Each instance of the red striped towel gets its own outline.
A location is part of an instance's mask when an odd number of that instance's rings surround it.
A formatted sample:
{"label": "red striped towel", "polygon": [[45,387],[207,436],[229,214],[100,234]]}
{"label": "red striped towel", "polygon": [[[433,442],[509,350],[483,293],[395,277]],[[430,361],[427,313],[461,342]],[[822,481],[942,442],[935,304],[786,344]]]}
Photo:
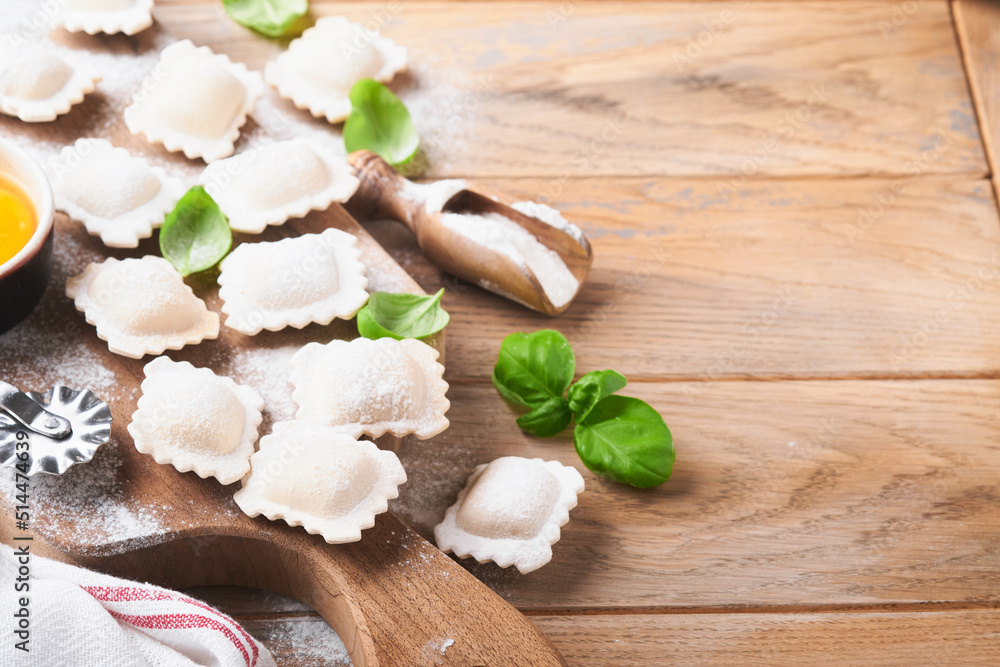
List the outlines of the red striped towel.
{"label": "red striped towel", "polygon": [[[28,577],[23,579],[24,557],[9,546],[0,545],[0,665],[57,667],[277,667],[268,650],[232,619],[200,601],[170,590],[116,578],[31,555],[27,563]],[[27,645],[19,644],[25,635],[16,632],[25,625],[23,608],[27,608]]]}

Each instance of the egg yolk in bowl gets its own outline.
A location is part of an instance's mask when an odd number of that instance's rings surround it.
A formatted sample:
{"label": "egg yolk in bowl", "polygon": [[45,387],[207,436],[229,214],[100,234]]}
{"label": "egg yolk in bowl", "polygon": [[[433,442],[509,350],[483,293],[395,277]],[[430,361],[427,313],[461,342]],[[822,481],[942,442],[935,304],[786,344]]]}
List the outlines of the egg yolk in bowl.
{"label": "egg yolk in bowl", "polygon": [[0,174],[0,265],[6,263],[28,244],[37,226],[37,220],[33,205],[21,187],[15,182],[4,174]]}

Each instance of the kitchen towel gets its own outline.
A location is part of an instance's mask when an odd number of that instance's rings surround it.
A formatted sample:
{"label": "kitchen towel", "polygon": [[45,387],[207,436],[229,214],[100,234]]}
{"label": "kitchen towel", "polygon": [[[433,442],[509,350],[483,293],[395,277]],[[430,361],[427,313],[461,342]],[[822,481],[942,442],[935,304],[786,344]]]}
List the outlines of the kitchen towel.
{"label": "kitchen towel", "polygon": [[[0,666],[20,667],[277,667],[268,651],[235,621],[202,602],[170,590],[116,578],[35,556],[25,557],[9,546],[0,544]],[[28,653],[15,647],[24,635],[16,634],[25,615],[23,608],[27,609]]]}

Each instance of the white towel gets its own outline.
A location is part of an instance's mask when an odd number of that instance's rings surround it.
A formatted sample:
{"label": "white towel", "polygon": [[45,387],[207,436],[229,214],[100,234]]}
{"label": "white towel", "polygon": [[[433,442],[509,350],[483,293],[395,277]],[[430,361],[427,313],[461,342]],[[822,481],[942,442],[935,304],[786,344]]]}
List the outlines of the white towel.
{"label": "white towel", "polygon": [[[166,589],[116,578],[32,555],[27,560],[28,577],[23,581],[20,569],[23,559],[14,548],[0,544],[0,666],[28,667],[277,667],[268,651],[232,619],[200,601]],[[22,598],[27,598],[29,653],[16,648],[24,636],[17,635]]]}

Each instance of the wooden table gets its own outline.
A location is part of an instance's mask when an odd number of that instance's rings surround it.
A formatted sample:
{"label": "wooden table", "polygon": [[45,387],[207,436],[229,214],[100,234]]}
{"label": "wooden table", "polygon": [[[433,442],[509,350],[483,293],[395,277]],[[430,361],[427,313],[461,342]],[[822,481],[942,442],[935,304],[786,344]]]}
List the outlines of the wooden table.
{"label": "wooden table", "polygon": [[[316,14],[343,14],[374,26],[410,48],[412,71],[394,84],[412,111],[429,159],[428,177],[472,177],[532,199],[553,202],[584,228],[595,246],[595,268],[579,299],[562,317],[548,320],[438,272],[421,258],[410,234],[388,223],[368,227],[428,291],[446,286],[451,429],[400,454],[411,478],[394,510],[427,537],[475,465],[509,453],[579,464],[569,438],[538,440],[522,434],[488,380],[501,339],[508,333],[555,326],[573,342],[580,371],[612,367],[629,376],[628,391],[660,409],[673,429],[678,455],[673,478],[660,488],[642,492],[587,475],[587,487],[550,565],[528,576],[469,562],[471,571],[535,620],[574,665],[740,664],[994,664],[1000,652],[1000,225],[993,175],[1000,145],[1000,8],[984,0],[929,0],[806,2],[312,2]],[[292,602],[238,589],[200,589],[198,594],[234,614],[267,643],[284,666],[324,665],[322,619]],[[280,48],[222,19],[217,2],[157,1],[156,18],[172,32],[259,68]]]}

